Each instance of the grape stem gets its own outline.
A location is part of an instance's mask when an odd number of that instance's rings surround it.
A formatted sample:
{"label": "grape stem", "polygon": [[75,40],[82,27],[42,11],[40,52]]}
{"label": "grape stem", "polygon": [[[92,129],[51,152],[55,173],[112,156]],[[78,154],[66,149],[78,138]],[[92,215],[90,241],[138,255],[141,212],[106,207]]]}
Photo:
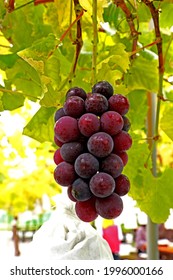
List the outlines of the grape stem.
{"label": "grape stem", "polygon": [[97,48],[98,38],[97,21],[97,0],[93,0],[92,11],[92,16],[93,32],[93,43],[92,41],[93,45],[92,58],[92,79],[91,81],[92,85],[96,83],[96,76],[97,68],[96,70],[97,60]]}

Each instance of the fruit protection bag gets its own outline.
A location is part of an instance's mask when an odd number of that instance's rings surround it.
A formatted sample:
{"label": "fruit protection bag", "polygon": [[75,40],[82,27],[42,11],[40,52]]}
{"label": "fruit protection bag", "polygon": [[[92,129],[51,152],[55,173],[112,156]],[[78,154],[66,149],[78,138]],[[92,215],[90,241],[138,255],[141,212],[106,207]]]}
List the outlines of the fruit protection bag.
{"label": "fruit protection bag", "polygon": [[54,211],[49,220],[45,222],[42,226],[35,234],[31,243],[32,249],[31,249],[33,257],[50,258],[62,260],[109,260],[113,259],[111,251],[109,245],[91,225],[92,224],[81,221],[76,215],[73,202],[67,204],[62,201],[58,203],[58,208]]}

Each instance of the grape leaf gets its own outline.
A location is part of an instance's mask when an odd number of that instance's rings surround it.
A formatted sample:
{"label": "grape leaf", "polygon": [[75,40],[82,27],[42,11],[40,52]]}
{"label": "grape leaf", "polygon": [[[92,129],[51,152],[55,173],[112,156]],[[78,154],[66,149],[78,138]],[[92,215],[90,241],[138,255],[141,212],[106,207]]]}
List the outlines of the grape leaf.
{"label": "grape leaf", "polygon": [[1,91],[1,88],[3,91],[3,89],[1,86],[0,89],[0,111],[9,110],[13,110],[24,105],[24,103],[25,97],[23,97],[20,93],[16,93],[12,91],[10,92],[12,93],[6,92]]}
{"label": "grape leaf", "polygon": [[40,142],[48,141],[53,142],[54,140],[54,120],[53,116],[55,111],[55,108],[49,107],[50,108],[42,107],[41,107],[33,117],[28,124],[24,127],[23,134],[35,139],[36,140]]}
{"label": "grape leaf", "polygon": [[170,102],[169,106],[165,107],[165,109],[162,115],[162,117],[160,121],[160,125],[161,129],[165,132],[168,137],[173,141],[173,116],[172,118],[173,114],[173,106]]}

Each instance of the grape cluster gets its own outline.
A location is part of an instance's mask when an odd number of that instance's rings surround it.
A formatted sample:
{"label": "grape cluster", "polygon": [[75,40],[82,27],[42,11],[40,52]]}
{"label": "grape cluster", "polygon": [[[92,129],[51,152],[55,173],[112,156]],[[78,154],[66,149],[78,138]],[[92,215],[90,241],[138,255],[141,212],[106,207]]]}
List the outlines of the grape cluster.
{"label": "grape cluster", "polygon": [[130,188],[130,182],[127,176],[121,173],[128,160],[127,150],[132,146],[132,138],[128,132],[130,128],[130,122],[126,115],[129,109],[129,101],[125,96],[118,94],[114,94],[112,85],[106,81],[100,81],[92,87],[92,92],[86,93],[82,88],[76,87],[70,88],[66,94],[66,99],[62,108],[58,109],[55,114],[54,138],[55,144],[59,147],[54,154],[54,161],[56,165],[54,172],[54,178],[56,182],[62,186],[67,187],[67,192],[69,199],[75,202],[75,210],[78,217],[83,221],[90,222],[96,219],[99,215],[104,218],[109,219],[113,219],[119,216],[123,210],[123,202],[121,197],[127,194]]}

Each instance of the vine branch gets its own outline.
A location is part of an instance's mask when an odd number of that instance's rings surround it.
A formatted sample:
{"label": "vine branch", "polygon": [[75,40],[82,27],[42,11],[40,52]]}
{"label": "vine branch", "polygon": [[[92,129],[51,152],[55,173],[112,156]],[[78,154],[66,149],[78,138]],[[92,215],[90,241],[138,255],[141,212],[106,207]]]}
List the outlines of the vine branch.
{"label": "vine branch", "polygon": [[137,48],[138,38],[139,34],[140,36],[140,32],[137,31],[135,27],[134,20],[135,17],[133,15],[127,6],[124,0],[114,0],[113,3],[123,11],[126,17],[126,19],[130,29],[131,36],[133,40],[132,49],[132,53],[133,53],[131,57],[132,59],[135,58]]}
{"label": "vine branch", "polygon": [[92,41],[93,45],[92,58],[92,82],[91,80],[92,85],[96,83],[96,72],[97,56],[97,46],[98,38],[97,21],[97,0],[93,0],[92,11],[92,17],[93,33],[93,43]]}

